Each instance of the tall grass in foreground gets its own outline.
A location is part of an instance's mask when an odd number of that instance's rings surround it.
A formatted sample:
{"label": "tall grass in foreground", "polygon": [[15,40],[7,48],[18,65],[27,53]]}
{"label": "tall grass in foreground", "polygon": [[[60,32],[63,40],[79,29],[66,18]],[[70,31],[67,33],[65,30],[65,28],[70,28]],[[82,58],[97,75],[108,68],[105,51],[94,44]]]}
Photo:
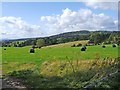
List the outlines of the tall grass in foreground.
{"label": "tall grass in foreground", "polygon": [[30,87],[37,88],[81,88],[90,83],[96,80],[100,79],[105,76],[118,70],[118,65],[119,59],[113,59],[107,58],[103,60],[100,60],[100,59],[96,57],[96,60],[69,60],[68,56],[67,58],[66,56],[67,61],[56,60],[50,61],[46,61],[44,62],[40,65],[35,65],[35,67],[31,69],[30,68],[26,69],[22,69],[19,71],[14,71],[9,74],[9,75],[24,79],[26,84]]}

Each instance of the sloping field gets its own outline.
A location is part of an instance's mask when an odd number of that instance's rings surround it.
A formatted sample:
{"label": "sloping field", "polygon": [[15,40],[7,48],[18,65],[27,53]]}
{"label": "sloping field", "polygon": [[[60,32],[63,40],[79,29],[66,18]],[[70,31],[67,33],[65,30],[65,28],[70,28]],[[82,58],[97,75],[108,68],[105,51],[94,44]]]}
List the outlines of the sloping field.
{"label": "sloping field", "polygon": [[86,51],[81,51],[80,48],[82,47],[70,47],[72,46],[70,45],[82,43],[80,44],[86,44],[87,42],[88,41],[84,41],[78,42],[80,41],[76,42],[73,42],[62,44],[55,45],[44,47],[40,49],[39,48],[35,49],[35,53],[29,53],[31,46],[23,47],[3,47],[2,50],[2,71],[4,75],[8,75],[22,79],[25,81],[24,84],[30,87],[36,88],[81,88],[92,82],[101,78],[111,73],[115,72],[118,68],[118,46],[114,48],[110,45],[106,45],[106,48],[102,48],[102,45],[88,46]]}
{"label": "sloping field", "polygon": [[47,46],[44,48],[49,47],[71,47],[74,43],[76,45],[80,44],[84,45],[88,43],[88,40],[83,40],[79,41],[69,42],[67,43],[59,44]]}
{"label": "sloping field", "polygon": [[35,53],[32,54],[30,53],[29,52],[30,47],[24,47],[20,48],[12,47],[7,47],[5,51],[3,47],[2,54],[2,61],[5,62],[17,61],[20,62],[40,62],[46,60],[66,60],[66,57],[69,57],[71,61],[72,60],[86,60],[98,58],[98,57],[103,59],[108,57],[110,58],[114,58],[118,57],[118,47],[114,48],[110,45],[109,45],[105,48],[100,47],[102,46],[87,46],[87,50],[84,52],[83,52],[79,49],[82,47],[72,47],[56,48],[58,47],[54,48],[49,47],[51,48],[49,48],[35,49]]}

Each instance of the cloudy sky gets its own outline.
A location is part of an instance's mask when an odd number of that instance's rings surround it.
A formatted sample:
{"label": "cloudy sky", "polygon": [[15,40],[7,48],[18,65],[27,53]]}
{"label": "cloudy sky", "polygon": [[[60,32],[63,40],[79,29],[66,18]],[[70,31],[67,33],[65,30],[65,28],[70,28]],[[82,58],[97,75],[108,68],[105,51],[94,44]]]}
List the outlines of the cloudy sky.
{"label": "cloudy sky", "polygon": [[77,31],[84,30],[94,31],[97,30],[109,30],[113,31],[114,30],[118,30],[118,3],[116,2],[71,2],[8,2],[3,2],[2,5],[2,17],[0,17],[0,32],[2,36],[2,39],[12,39],[37,37],[41,37],[53,35],[65,32]]}

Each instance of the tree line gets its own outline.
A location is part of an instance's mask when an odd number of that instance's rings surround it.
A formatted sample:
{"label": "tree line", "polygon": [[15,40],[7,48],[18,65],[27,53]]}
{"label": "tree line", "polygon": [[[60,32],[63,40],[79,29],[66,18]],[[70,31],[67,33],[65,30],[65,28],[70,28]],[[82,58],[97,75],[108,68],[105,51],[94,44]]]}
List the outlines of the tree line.
{"label": "tree line", "polygon": [[89,43],[98,44],[105,42],[103,43],[108,44],[118,44],[119,46],[120,42],[120,32],[118,31],[112,31],[114,32],[108,31],[102,31],[86,32],[82,31],[82,34],[80,31],[80,34],[77,30],[77,32],[73,32],[72,34],[72,32],[58,35],[48,37],[40,38],[35,38],[23,40],[5,41],[2,42],[2,47],[22,47],[31,45],[33,46],[37,46],[39,47],[51,45],[64,43],[69,42],[83,40],[89,40]]}

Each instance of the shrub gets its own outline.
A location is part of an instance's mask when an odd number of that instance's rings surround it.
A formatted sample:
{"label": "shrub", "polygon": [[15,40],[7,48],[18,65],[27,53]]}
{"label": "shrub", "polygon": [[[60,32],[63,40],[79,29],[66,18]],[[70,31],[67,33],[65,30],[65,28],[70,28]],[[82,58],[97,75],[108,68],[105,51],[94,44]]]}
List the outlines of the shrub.
{"label": "shrub", "polygon": [[83,45],[80,43],[76,46],[79,47]]}
{"label": "shrub", "polygon": [[11,47],[9,44],[8,47]]}
{"label": "shrub", "polygon": [[85,44],[85,46],[88,46],[88,44]]}
{"label": "shrub", "polygon": [[75,47],[75,44],[74,44],[70,47]]}
{"label": "shrub", "polygon": [[111,42],[109,41],[105,41],[104,44],[111,44]]}
{"label": "shrub", "polygon": [[32,74],[34,72],[31,70],[22,70],[18,71],[14,71],[8,74],[11,76],[14,76],[18,78],[26,78]]}

